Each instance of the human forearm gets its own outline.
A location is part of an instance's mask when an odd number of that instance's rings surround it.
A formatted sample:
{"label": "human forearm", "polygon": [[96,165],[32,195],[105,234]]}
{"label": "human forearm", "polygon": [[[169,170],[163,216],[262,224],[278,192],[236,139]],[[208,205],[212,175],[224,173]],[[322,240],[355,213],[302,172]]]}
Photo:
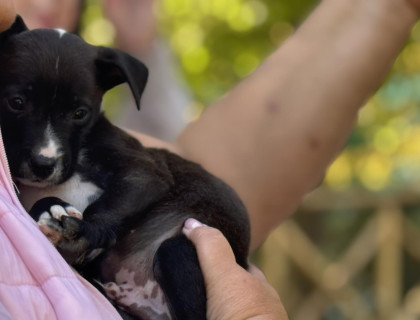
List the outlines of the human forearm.
{"label": "human forearm", "polygon": [[156,33],[157,25],[156,16],[153,10],[154,0],[139,0],[135,1],[121,0],[103,0],[104,13],[113,24],[115,29],[116,35],[115,41],[118,48],[135,56],[142,55],[150,49],[151,44],[156,37]]}
{"label": "human forearm", "polygon": [[200,119],[185,130],[177,142],[185,156],[204,165],[208,170],[223,178],[237,190],[250,211],[252,227],[252,244],[254,248],[264,239],[270,230],[296,209],[304,195],[319,182],[326,168],[345,142],[354,124],[358,110],[365,100],[378,86],[408,37],[412,26],[416,20],[417,13],[407,0],[373,0],[369,1],[325,0],[292,37],[267,60],[254,74],[244,81],[223,99],[207,109]]}

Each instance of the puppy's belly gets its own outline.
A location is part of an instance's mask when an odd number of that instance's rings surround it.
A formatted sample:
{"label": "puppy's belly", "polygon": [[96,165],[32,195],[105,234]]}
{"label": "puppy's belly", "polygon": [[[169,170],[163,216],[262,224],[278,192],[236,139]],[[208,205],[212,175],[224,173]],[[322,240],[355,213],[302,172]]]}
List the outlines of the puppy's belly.
{"label": "puppy's belly", "polygon": [[130,314],[141,319],[156,320],[170,320],[172,319],[166,299],[162,290],[157,282],[152,279],[142,279],[143,281],[138,280],[142,278],[135,271],[131,271],[127,268],[122,267],[116,274],[114,282],[109,282],[103,285],[103,288],[108,298],[116,305]]}
{"label": "puppy's belly", "polygon": [[[177,232],[178,228],[171,228],[159,235],[146,232],[140,228],[131,230],[128,235],[120,240],[115,247],[106,254],[101,264],[101,284],[108,298],[116,305],[130,314],[141,319],[156,320],[168,320],[172,319],[167,301],[163,291],[155,279],[153,273],[153,261],[156,251],[163,241],[172,236]],[[127,255],[121,254],[121,252],[129,252]]]}
{"label": "puppy's belly", "polygon": [[83,212],[88,205],[100,197],[103,192],[104,191],[92,183],[87,181],[83,181],[80,175],[76,174],[63,183],[59,185],[40,188],[31,186],[21,185],[19,187],[20,194],[19,197],[22,204],[27,211],[31,209],[35,202],[46,197],[56,197],[61,199],[64,201],[69,203],[83,213]]}

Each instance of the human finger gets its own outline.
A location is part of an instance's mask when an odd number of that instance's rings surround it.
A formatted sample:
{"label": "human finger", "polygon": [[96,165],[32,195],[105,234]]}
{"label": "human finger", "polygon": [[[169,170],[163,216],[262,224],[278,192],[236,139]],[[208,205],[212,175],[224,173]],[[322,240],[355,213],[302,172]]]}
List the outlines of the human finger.
{"label": "human finger", "polygon": [[234,254],[228,242],[221,232],[216,229],[203,224],[196,220],[189,218],[184,224],[183,232],[191,242],[192,241],[196,249],[201,268],[205,278],[210,280],[229,270],[230,271],[232,267],[239,267],[237,266]]}
{"label": "human finger", "polygon": [[253,277],[262,282],[267,282],[267,280],[264,274],[259,268],[254,265],[250,264],[248,267],[248,271]]}

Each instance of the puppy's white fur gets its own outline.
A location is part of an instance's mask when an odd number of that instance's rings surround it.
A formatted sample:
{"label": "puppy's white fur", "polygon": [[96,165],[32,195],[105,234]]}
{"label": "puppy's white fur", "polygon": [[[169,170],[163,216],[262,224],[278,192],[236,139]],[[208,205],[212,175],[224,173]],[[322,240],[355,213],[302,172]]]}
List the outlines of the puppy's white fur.
{"label": "puppy's white fur", "polygon": [[53,29],[59,34],[59,38],[63,37],[66,32],[67,34],[67,31],[63,29],[59,28],[55,28],[57,29]]}
{"label": "puppy's white fur", "polygon": [[60,150],[60,144],[59,144],[55,134],[50,123],[49,123],[44,133],[44,141],[43,145],[39,151],[39,154],[47,158],[51,158],[56,159],[60,157],[59,148]]}

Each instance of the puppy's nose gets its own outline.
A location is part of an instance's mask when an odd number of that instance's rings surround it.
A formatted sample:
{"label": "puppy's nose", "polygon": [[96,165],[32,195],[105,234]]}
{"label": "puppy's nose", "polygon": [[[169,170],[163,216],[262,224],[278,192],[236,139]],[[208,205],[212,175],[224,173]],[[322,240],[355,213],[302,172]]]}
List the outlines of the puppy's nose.
{"label": "puppy's nose", "polygon": [[40,178],[46,178],[52,174],[56,165],[57,159],[57,158],[46,157],[41,155],[36,155],[31,157],[30,162],[30,166],[34,174]]}

